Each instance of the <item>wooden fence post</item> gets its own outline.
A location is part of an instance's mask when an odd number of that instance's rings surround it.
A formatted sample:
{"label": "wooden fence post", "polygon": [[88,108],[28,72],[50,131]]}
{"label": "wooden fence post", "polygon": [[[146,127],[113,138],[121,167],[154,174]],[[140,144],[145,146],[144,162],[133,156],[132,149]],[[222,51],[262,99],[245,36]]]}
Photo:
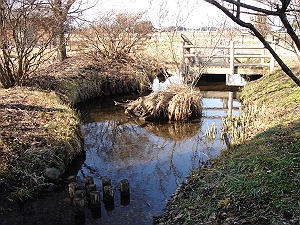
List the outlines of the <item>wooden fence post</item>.
{"label": "wooden fence post", "polygon": [[234,73],[234,42],[232,41],[230,41],[230,72],[232,76]]}

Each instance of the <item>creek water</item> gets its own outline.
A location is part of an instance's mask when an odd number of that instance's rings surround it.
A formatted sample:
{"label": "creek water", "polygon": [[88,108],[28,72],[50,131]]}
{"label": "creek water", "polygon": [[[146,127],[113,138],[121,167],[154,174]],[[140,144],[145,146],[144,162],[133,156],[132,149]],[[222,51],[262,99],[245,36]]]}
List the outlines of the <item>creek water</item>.
{"label": "creek water", "polygon": [[[84,177],[92,176],[97,188],[101,194],[101,208],[92,210],[86,207],[85,218],[75,217],[72,207],[72,203],[68,195],[68,188],[66,183],[62,182],[56,191],[44,194],[41,198],[24,204],[18,212],[11,213],[10,217],[3,220],[1,224],[111,224],[153,224],[151,217],[161,215],[165,207],[165,203],[176,190],[181,182],[185,181],[189,175],[191,170],[199,167],[208,162],[212,158],[217,156],[226,146],[220,139],[220,135],[218,131],[215,140],[207,139],[205,133],[213,124],[221,128],[221,117],[227,115],[228,91],[237,91],[236,87],[228,87],[223,83],[202,82],[199,87],[203,92],[203,117],[184,123],[168,123],[164,122],[148,123],[132,118],[125,114],[123,107],[114,105],[114,101],[120,102],[131,99],[136,99],[138,95],[132,95],[92,100],[78,107],[82,117],[82,130],[84,137],[84,153],[70,165],[70,168],[64,176],[63,181],[70,175],[77,175],[80,183],[84,183]],[[110,178],[114,189],[114,201],[106,205],[102,200],[102,180],[105,176]],[[129,198],[120,197],[119,182],[123,179],[127,179],[130,184],[130,194]],[[232,114],[239,114],[240,102],[235,98],[233,103],[234,109]]]}
{"label": "creek water", "polygon": [[[102,224],[152,224],[152,217],[162,214],[166,202],[175,191],[182,181],[186,180],[191,170],[199,167],[218,155],[226,146],[220,139],[219,131],[214,140],[204,135],[211,126],[221,127],[221,117],[227,115],[228,92],[216,91],[203,91],[203,108],[202,117],[185,123],[168,123],[164,122],[148,123],[125,115],[123,107],[114,105],[114,101],[121,102],[131,99],[137,99],[137,95],[107,98],[88,102],[79,107],[83,121],[82,129],[84,134],[86,159],[77,175],[81,181],[87,176],[92,176],[97,187],[101,190],[101,180],[105,177],[110,178],[115,189],[115,199],[114,204],[109,206],[103,204],[101,210],[101,217],[98,221]],[[126,202],[120,197],[119,182],[123,179],[129,180],[130,186],[130,197]],[[239,101],[235,99],[233,103],[233,114],[238,114],[240,105]]]}

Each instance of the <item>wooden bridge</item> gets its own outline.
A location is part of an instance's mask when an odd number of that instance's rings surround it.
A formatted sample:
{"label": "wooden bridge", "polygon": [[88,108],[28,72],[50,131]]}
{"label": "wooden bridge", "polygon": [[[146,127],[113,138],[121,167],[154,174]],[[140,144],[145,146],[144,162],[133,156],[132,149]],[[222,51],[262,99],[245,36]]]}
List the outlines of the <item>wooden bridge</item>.
{"label": "wooden bridge", "polygon": [[181,65],[182,73],[185,74],[192,73],[196,71],[202,74],[226,74],[228,80],[230,76],[239,75],[263,75],[272,71],[274,68],[275,61],[271,54],[262,46],[246,44],[239,45],[235,45],[233,41],[228,41],[224,40],[217,43],[213,43],[208,46],[195,46],[186,36],[182,34],[182,61]]}

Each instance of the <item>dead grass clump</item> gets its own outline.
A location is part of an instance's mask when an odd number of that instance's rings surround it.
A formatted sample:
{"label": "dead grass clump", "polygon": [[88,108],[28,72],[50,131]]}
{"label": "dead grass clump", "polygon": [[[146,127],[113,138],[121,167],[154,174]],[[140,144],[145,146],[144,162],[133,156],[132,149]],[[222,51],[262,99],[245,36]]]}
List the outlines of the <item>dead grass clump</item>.
{"label": "dead grass clump", "polygon": [[190,118],[200,116],[202,112],[202,103],[201,99],[202,97],[200,92],[193,89],[186,85],[178,85],[172,84],[169,88],[162,92],[153,92],[147,96],[140,97],[140,98],[127,104],[126,105],[126,112],[132,115],[137,116],[146,120],[165,119],[176,121],[186,121]]}

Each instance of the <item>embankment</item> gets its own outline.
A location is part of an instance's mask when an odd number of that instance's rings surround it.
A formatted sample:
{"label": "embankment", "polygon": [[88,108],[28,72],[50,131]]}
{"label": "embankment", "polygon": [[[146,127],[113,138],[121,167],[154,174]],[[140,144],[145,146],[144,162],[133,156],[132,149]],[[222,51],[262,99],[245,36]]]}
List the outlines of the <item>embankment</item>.
{"label": "embankment", "polygon": [[[8,198],[22,199],[34,196],[38,190],[49,186],[49,182],[56,182],[66,169],[71,160],[82,152],[83,142],[80,130],[80,117],[74,108],[77,104],[93,98],[98,98],[116,94],[133,93],[143,89],[142,84],[147,82],[148,76],[152,76],[150,70],[149,74],[145,66],[130,64],[96,65],[77,57],[68,59],[62,63],[52,65],[40,70],[29,78],[25,86],[6,89],[0,89],[0,149],[0,181],[1,193],[13,193]],[[1,200],[0,206],[4,204]]]}
{"label": "embankment", "polygon": [[155,224],[300,224],[300,218],[300,96],[300,88],[280,70],[270,75],[249,83],[242,91],[242,97],[244,108],[241,118],[232,118],[232,122],[236,125],[238,132],[242,132],[243,140],[222,151],[220,156],[215,159],[210,167],[204,167],[194,171],[192,176],[178,190],[169,202],[167,211],[160,217],[154,218]]}

